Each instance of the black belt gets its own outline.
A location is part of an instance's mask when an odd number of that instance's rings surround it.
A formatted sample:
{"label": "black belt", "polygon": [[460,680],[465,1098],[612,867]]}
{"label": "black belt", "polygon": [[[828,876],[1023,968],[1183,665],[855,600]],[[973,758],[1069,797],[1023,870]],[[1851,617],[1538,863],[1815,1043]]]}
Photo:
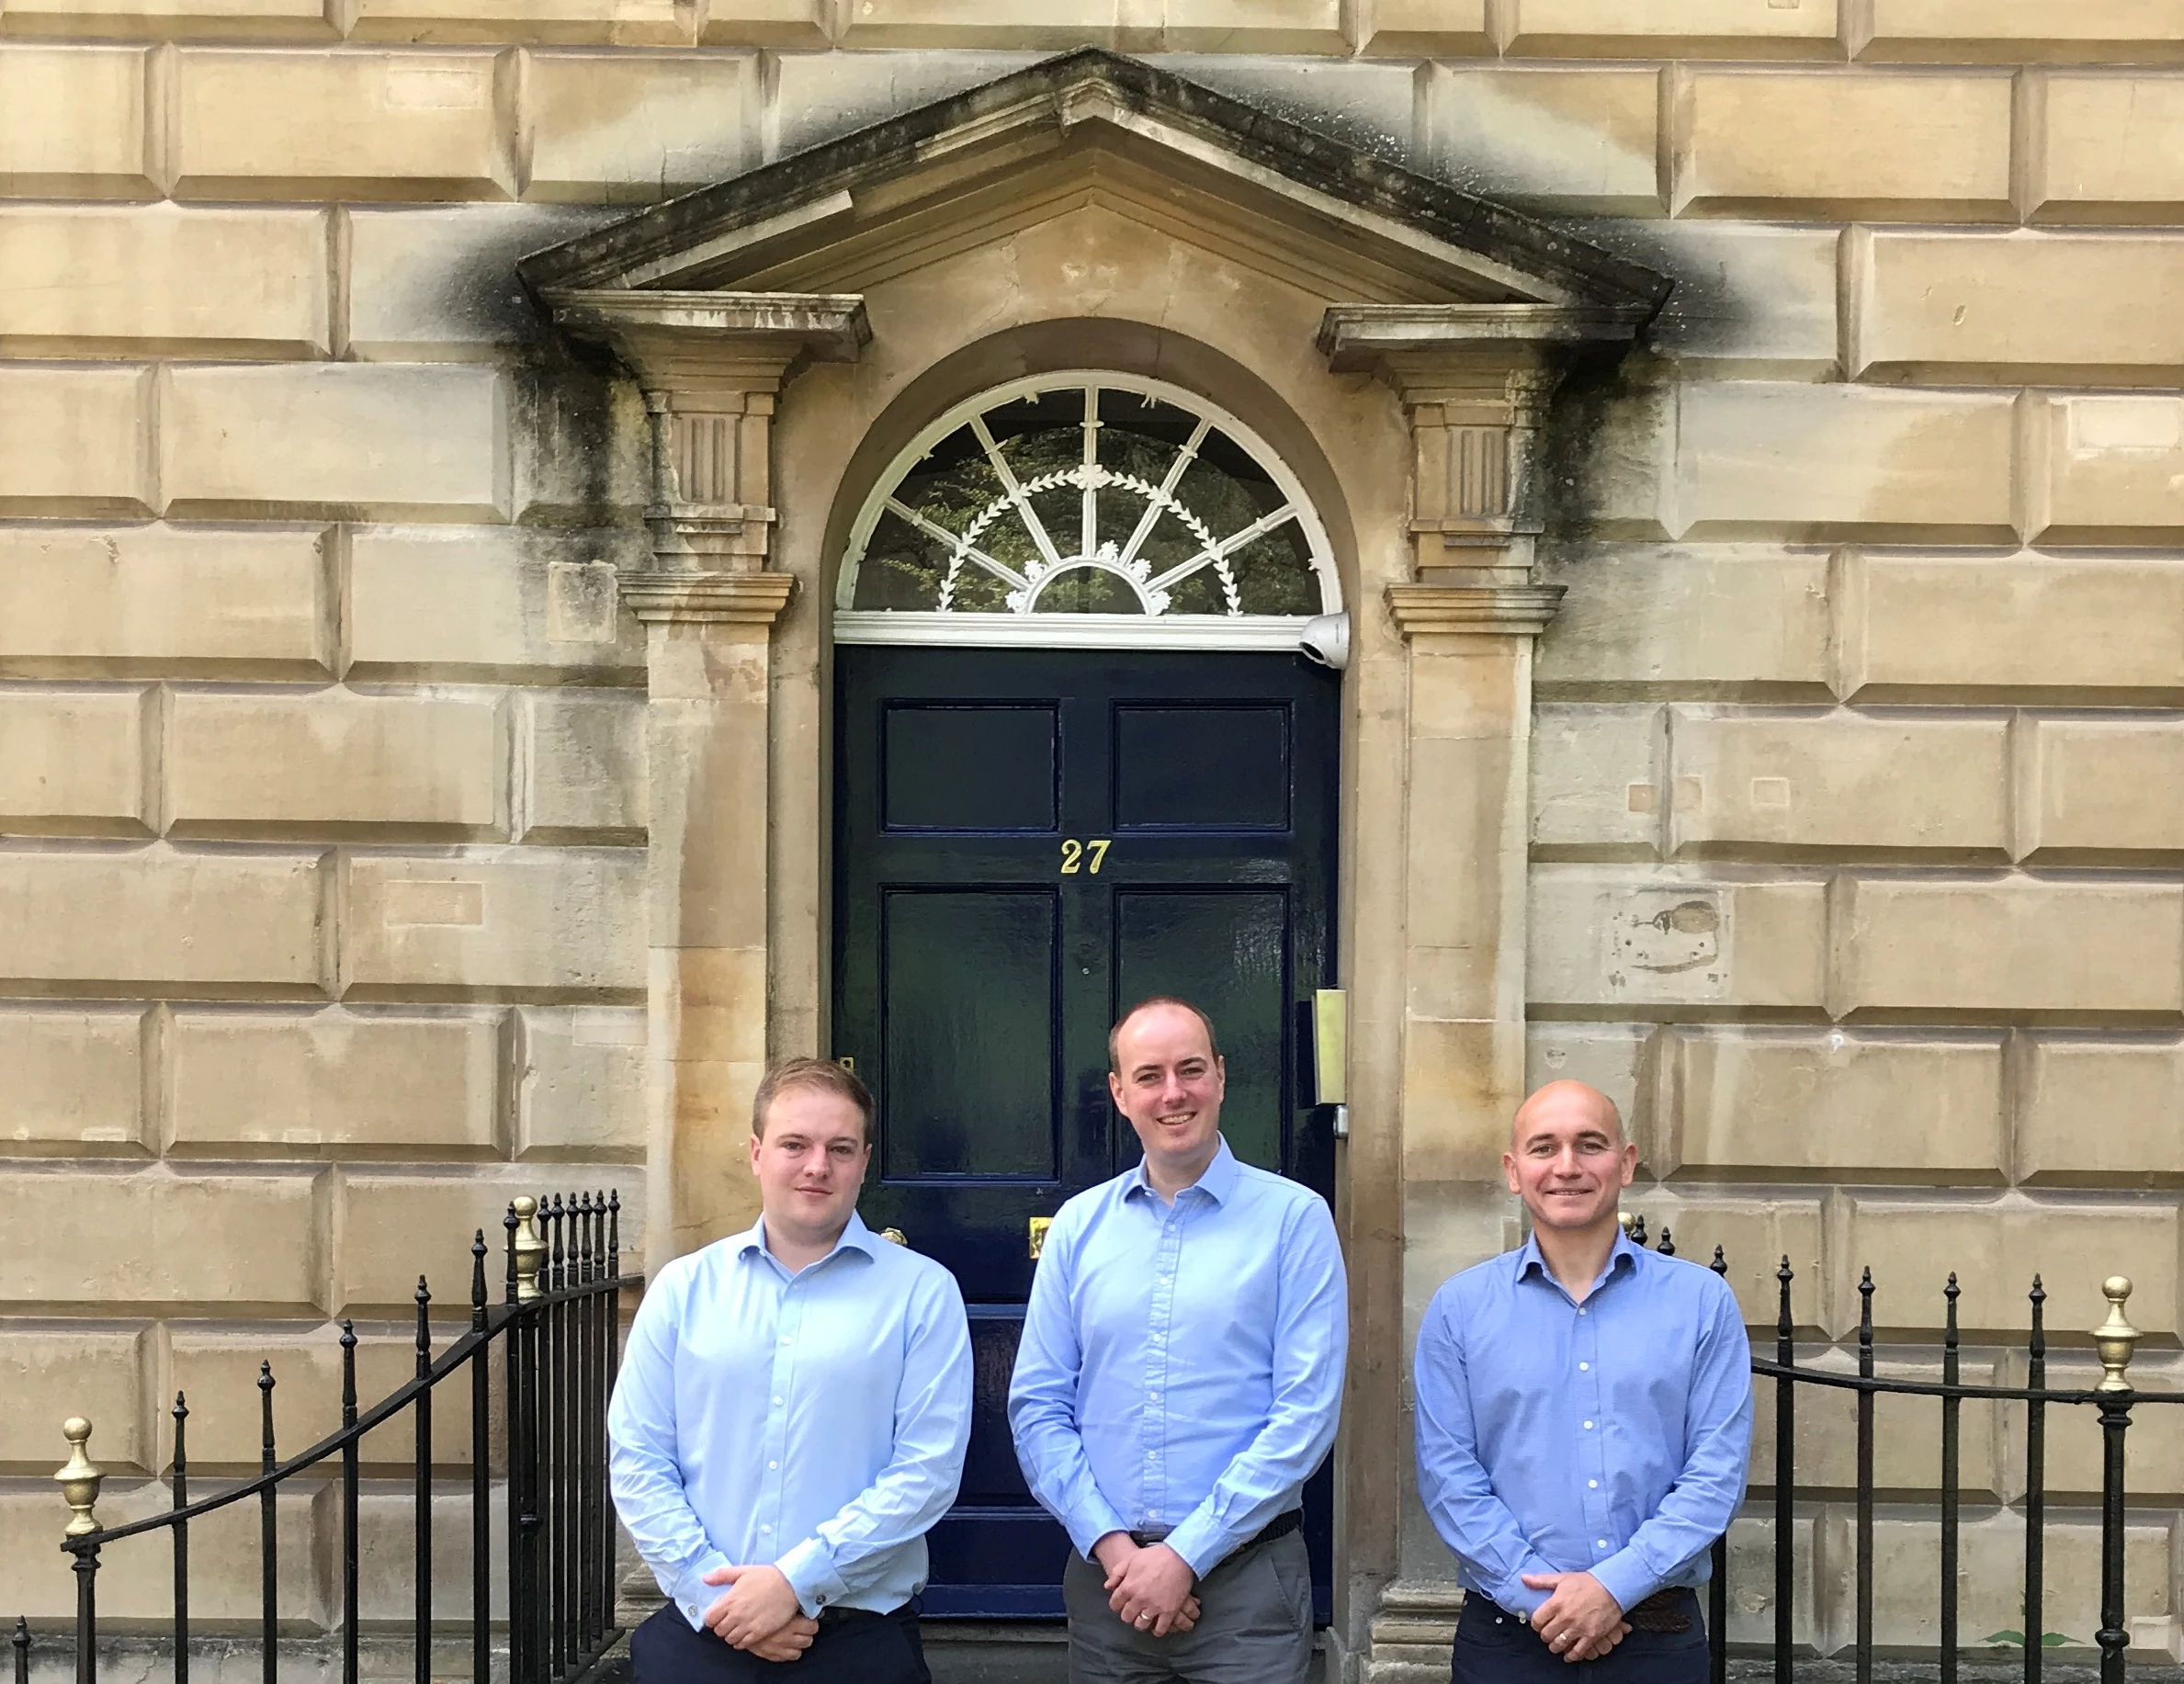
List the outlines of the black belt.
{"label": "black belt", "polygon": [[906,1603],[896,1609],[885,1612],[854,1607],[834,1606],[822,1608],[817,1617],[817,1623],[822,1633],[833,1631],[843,1626],[875,1620],[915,1618],[915,1609],[913,1603]]}
{"label": "black belt", "polygon": [[[1663,1633],[1680,1633],[1691,1630],[1697,1611],[1696,1592],[1688,1587],[1669,1587],[1654,1593],[1624,1611],[1624,1618],[1635,1629]],[[1480,1612],[1529,1628],[1530,1618],[1506,1610],[1481,1595],[1468,1592],[1465,1601],[1466,1610],[1476,1603]]]}
{"label": "black belt", "polygon": [[[1302,1523],[1301,1510],[1290,1510],[1272,1520],[1257,1533],[1239,1546],[1236,1554],[1277,1540],[1299,1530]],[[1134,1543],[1142,1548],[1165,1541],[1170,1534],[1171,1529],[1135,1531],[1128,1534]]]}

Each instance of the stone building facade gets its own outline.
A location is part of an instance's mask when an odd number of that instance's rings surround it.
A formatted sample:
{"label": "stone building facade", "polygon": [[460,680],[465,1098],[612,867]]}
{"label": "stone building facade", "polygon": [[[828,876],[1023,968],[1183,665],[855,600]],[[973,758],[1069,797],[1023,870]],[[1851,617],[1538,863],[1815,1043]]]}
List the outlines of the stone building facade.
{"label": "stone building facade", "polygon": [[[1841,1341],[1872,1267],[1888,1363],[1928,1373],[1945,1271],[1959,1271],[1970,1373],[2007,1376],[2035,1270],[2058,1329],[2098,1320],[2102,1275],[2131,1275],[2146,1384],[2184,1384],[2178,1349],[2184,1060],[2184,14],[2169,0],[5,0],[0,5],[0,1581],[35,1621],[73,1606],[50,1475],[64,1414],[94,1418],[116,1517],[157,1502],[168,1399],[187,1388],[199,1467],[254,1464],[261,1355],[298,1444],[334,1419],[330,1318],[358,1318],[370,1384],[393,1384],[416,1275],[459,1300],[470,1229],[538,1185],[617,1185],[635,1263],[675,1254],[748,1220],[740,1121],[767,1057],[832,1051],[836,584],[859,510],[920,428],[1006,381],[1089,368],[1197,397],[1253,428],[1316,508],[1352,642],[1342,684],[1336,954],[1349,1000],[1348,1136],[1332,1149],[1358,1337],[1337,1485],[1330,1649],[1342,1679],[1431,1677],[1454,1610],[1450,1568],[1405,1483],[1407,1332],[1436,1283],[1515,1233],[1494,1165],[1508,1112],[1529,1082],[1582,1075],[1622,1102],[1645,1154],[1632,1204],[1692,1250],[1721,1243],[1751,1321],[1772,1325],[1775,1262],[1792,1259],[1804,1337]],[[1882,1641],[1931,1643],[1934,1433],[1912,1407],[1884,1420]],[[1965,1632],[2016,1626],[2015,1420],[1968,1421]],[[1811,1409],[1805,1454],[1823,1488],[1797,1536],[1800,1633],[1831,1650],[1849,1631],[1848,1418]],[[2135,1440],[2130,1611],[2144,1645],[2174,1641],[2184,1448]],[[2058,1424],[2049,1628],[2091,1633],[2097,1444]],[[293,1607],[324,1615],[327,1509],[302,1496],[284,1509]],[[255,1608],[255,1539],[204,1537],[198,1619]],[[106,1615],[156,1619],[164,1580],[115,1554]],[[1734,1575],[1736,1635],[1771,1630],[1771,1583]],[[1771,1547],[1759,1518],[1739,1524],[1737,1561]]]}

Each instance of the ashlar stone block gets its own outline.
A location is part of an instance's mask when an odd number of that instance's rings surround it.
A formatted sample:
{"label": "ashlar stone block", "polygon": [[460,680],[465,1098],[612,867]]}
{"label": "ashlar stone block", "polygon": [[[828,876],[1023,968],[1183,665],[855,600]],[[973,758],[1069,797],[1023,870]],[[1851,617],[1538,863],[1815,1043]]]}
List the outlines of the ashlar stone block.
{"label": "ashlar stone block", "polygon": [[141,367],[20,364],[0,367],[0,515],[86,519],[118,516],[135,518],[153,514],[157,496],[148,440],[151,374]]}
{"label": "ashlar stone block", "polygon": [[2009,1154],[2004,1107],[2003,1038],[2000,1034],[1896,1032],[1851,1035],[1839,1032],[1691,1027],[1670,1031],[1662,1056],[1667,1165],[1757,1179],[1884,1175],[1895,1181],[1993,1185],[2002,1181]]}
{"label": "ashlar stone block", "polygon": [[1462,64],[1445,67],[1431,83],[1430,125],[1431,158],[1495,199],[1567,214],[1659,216],[1663,206],[1658,169],[1658,73],[1653,70],[1509,68]]}
{"label": "ashlar stone block", "polygon": [[[758,130],[759,73],[756,54],[681,55],[530,52],[526,85],[526,198],[624,205],[648,203],[734,175],[749,167]],[[672,19],[677,8],[667,0],[650,0]]]}
{"label": "ashlar stone block", "polygon": [[146,1148],[142,1007],[123,1006],[108,1009],[26,1007],[0,1012],[0,1067],[10,1074],[0,1092],[0,1150],[138,1156]]}
{"label": "ashlar stone block", "polygon": [[523,841],[551,842],[583,839],[642,841],[647,821],[646,697],[636,691],[561,689],[533,692],[524,697],[521,711],[525,788]]}
{"label": "ashlar stone block", "polygon": [[1669,823],[1674,850],[1689,856],[1780,856],[1785,853],[1903,851],[2001,860],[2009,846],[2008,717],[1997,713],[1952,718],[1840,709],[1765,713],[1700,705],[1669,709],[1668,739],[1674,798]]}
{"label": "ashlar stone block", "polygon": [[1677,220],[1605,221],[1589,228],[1587,238],[1675,278],[1675,288],[1645,333],[1654,351],[1685,365],[1696,378],[1829,379],[1839,371],[1838,247],[1841,234],[1834,228],[1685,219]]}
{"label": "ashlar stone block", "polygon": [[0,1332],[0,1385],[10,1404],[0,1422],[0,1466],[18,1475],[50,1475],[67,1455],[59,1425],[73,1415],[93,1420],[96,1430],[95,1458],[111,1473],[128,1474],[150,1468],[153,1457],[144,1431],[144,1331],[136,1326],[92,1324],[65,1330],[28,1328]]}
{"label": "ashlar stone block", "polygon": [[1534,851],[1583,851],[1594,857],[1658,857],[1667,797],[1663,763],[1663,713],[1658,706],[1545,704],[1535,708],[1530,749],[1532,819],[1531,839]]}
{"label": "ashlar stone block", "polygon": [[94,1312],[103,1314],[292,1315],[310,1311],[323,1295],[323,1258],[314,1178],[307,1173],[176,1173],[163,1165],[126,1172],[57,1165],[49,1170],[17,1167],[0,1172],[0,1192],[17,1209],[36,1209],[40,1220],[0,1226],[0,1298],[15,1315]]}
{"label": "ashlar stone block", "polygon": [[356,209],[346,212],[349,272],[346,351],[356,359],[392,363],[504,359],[545,335],[538,306],[523,289],[515,266],[521,256],[588,232],[613,213],[590,208],[492,204],[414,209]]}
{"label": "ashlar stone block", "polygon": [[215,38],[224,40],[300,41],[334,40],[340,32],[323,0],[28,0],[7,7],[8,29],[26,35],[169,40]]}
{"label": "ashlar stone block", "polygon": [[2085,232],[1991,234],[1860,230],[1850,237],[1853,281],[1859,296],[1853,372],[1861,377],[1941,382],[2174,384],[2184,378],[2184,324],[2144,308],[2146,299],[2184,296],[2184,237]]}
{"label": "ashlar stone block", "polygon": [[[299,1333],[289,1328],[175,1326],[169,1339],[167,1391],[185,1390],[189,1401],[188,1444],[192,1464],[255,1467],[262,1434],[257,1381],[261,1361],[272,1366],[277,1436],[285,1454],[333,1434],[341,1425],[341,1361],[339,1324],[326,1323]],[[392,1393],[414,1376],[415,1338],[357,1329],[357,1393],[364,1407]],[[467,1379],[437,1392],[434,1460],[439,1467],[468,1467],[470,1461]],[[377,1471],[413,1471],[414,1442],[412,1418],[406,1412],[360,1441],[361,1460]],[[470,1283],[467,1259],[462,1280],[432,1281],[436,1318],[433,1338],[436,1355],[445,1351],[469,1320]],[[172,1467],[172,1432],[164,1411],[158,1418],[160,1467]],[[500,1297],[502,1256],[497,1248],[488,1263],[489,1292]],[[445,1407],[457,1396],[463,1399],[455,1421],[447,1420]],[[413,1303],[406,1321],[413,1330]]]}
{"label": "ashlar stone block", "polygon": [[451,1173],[344,1169],[334,1201],[336,1245],[335,1314],[411,1310],[417,1276],[424,1272],[438,1302],[449,1298],[467,1303],[473,1232],[482,1228],[492,1249],[488,1267],[489,1283],[504,1268],[500,1244],[506,1204],[519,1194],[569,1196],[580,1189],[618,1193],[622,1268],[633,1271],[643,1268],[643,1170],[632,1164],[576,1161],[471,1169]]}
{"label": "ashlar stone block", "polygon": [[2021,786],[2020,849],[2034,863],[2103,863],[2171,856],[2184,851],[2184,718],[2165,715],[2149,718],[2027,718],[2020,726],[2020,740],[2029,750],[2031,776]]}
{"label": "ashlar stone block", "polygon": [[[386,1622],[390,1629],[407,1629],[415,1610],[415,1506],[413,1494],[362,1496],[359,1502],[359,1606],[366,1620]],[[432,1499],[432,1579],[435,1619],[467,1622],[471,1604],[473,1530],[470,1491],[467,1481],[457,1487],[436,1489]],[[494,1538],[505,1537],[505,1484],[497,1482],[491,1489],[487,1504]],[[505,1620],[505,1575],[495,1574],[489,1578],[488,1614],[495,1620]],[[449,1646],[444,1636],[439,1641],[444,1655]]]}
{"label": "ashlar stone block", "polygon": [[770,91],[763,111],[763,153],[767,162],[796,153],[1001,76],[1035,62],[1040,55],[1033,51],[977,51],[941,53],[785,52],[769,65]]}
{"label": "ashlar stone block", "polygon": [[1488,27],[1486,0],[1379,0],[1360,17],[1361,47],[1367,54],[1448,57],[1491,53],[1496,50]]}
{"label": "ashlar stone block", "polygon": [[2184,75],[2088,72],[2049,73],[2036,83],[2036,132],[2029,150],[2029,179],[2025,205],[2031,220],[2043,223],[2171,223],[2184,220]]}
{"label": "ashlar stone block", "polygon": [[[58,1547],[66,1515],[52,1486],[43,1484],[0,1493],[0,1580],[38,1633],[72,1630],[78,1597],[69,1557]],[[200,1625],[230,1621],[238,1628],[256,1620],[260,1604],[260,1508],[251,1500],[231,1505],[191,1524],[191,1618]],[[323,1547],[318,1524],[323,1486],[287,1490],[277,1499],[277,1600],[283,1621],[311,1633],[330,1625]],[[97,1607],[103,1634],[118,1623],[161,1624],[172,1619],[173,1544],[165,1531],[153,1531],[102,1547]],[[98,1505],[98,1519],[113,1526],[149,1517],[171,1507],[171,1493],[160,1484],[108,1482]],[[105,1424],[96,1420],[90,1450],[95,1461],[105,1459]],[[50,1458],[56,1468],[68,1451],[54,1421],[49,1436],[60,1447]],[[255,1449],[245,1465],[255,1472]]]}
{"label": "ashlar stone block", "polygon": [[544,42],[596,42],[616,45],[686,44],[694,39],[698,7],[673,0],[356,0],[353,40],[444,42],[532,41]]}
{"label": "ashlar stone block", "polygon": [[160,191],[151,177],[148,125],[148,53],[142,48],[36,45],[18,42],[0,45],[0,195],[21,198],[151,198]]}
{"label": "ashlar stone block", "polygon": [[2184,1139],[2175,1123],[2184,1105],[2184,1043],[2165,1034],[2126,1039],[2113,1034],[2020,1034],[2015,1047],[2014,1169],[2016,1179],[2030,1185],[2130,1187],[2176,1184],[2184,1178]]}
{"label": "ashlar stone block", "polygon": [[508,198],[516,193],[507,80],[513,63],[491,51],[377,52],[342,50],[276,51],[186,48],[175,60],[174,147],[176,194],[194,198],[379,199]]}
{"label": "ashlar stone block", "polygon": [[157,526],[108,530],[25,526],[0,530],[0,676],[14,678],[175,676],[266,678],[325,676],[331,662],[331,635],[326,624],[324,537],[318,528],[216,529]]}
{"label": "ashlar stone block", "polygon": [[1959,1276],[1959,1324],[1965,1330],[2020,1344],[2028,1323],[2027,1293],[2036,1273],[2046,1290],[2045,1320],[2050,1330],[2092,1328],[2106,1314],[2101,1281],[2119,1272],[2135,1283],[2129,1311],[2136,1327],[2159,1337],[2176,1327],[2178,1225],[2174,1199],[2153,1195],[2075,1199],[2052,1195],[2036,1201],[2021,1193],[1955,1199],[1852,1189],[1842,1194],[1842,1244],[1831,1251],[1830,1331],[1839,1339],[1856,1334],[1861,1270],[1871,1267],[1876,1283],[1875,1327],[1934,1334],[1943,1323],[1945,1277],[1952,1271]]}
{"label": "ashlar stone block", "polygon": [[1803,1337],[1820,1324],[1825,1300],[1823,1204],[1817,1192],[1760,1195],[1726,1191],[1717,1192],[1695,1181],[1634,1185],[1623,1194],[1622,1208],[1646,1220],[1650,1243],[1657,1245],[1664,1227],[1670,1232],[1678,1255],[1697,1266],[1707,1266],[1716,1247],[1723,1250],[1727,1281],[1737,1294],[1742,1316],[1748,1328],[1772,1328],[1778,1320],[1780,1297],[1779,1266],[1786,1257],[1792,1268],[1792,1315]]}
{"label": "ashlar stone block", "polygon": [[1759,879],[1703,876],[1688,870],[1541,864],[1533,867],[1528,973],[1529,999],[1537,1005],[1645,1008],[1648,1017],[1680,1007],[1817,1007],[1825,968],[1825,887],[1819,879],[1790,876]]}
{"label": "ashlar stone block", "polygon": [[1706,70],[1690,71],[1676,85],[1672,206],[1677,213],[1928,221],[2014,220],[2010,186],[2011,83],[2008,75],[1880,72],[1858,76],[1837,71]]}
{"label": "ashlar stone block", "polygon": [[0,834],[144,837],[152,810],[143,748],[148,697],[137,689],[0,691]]}
{"label": "ashlar stone block", "polygon": [[645,1081],[647,1034],[645,1014],[640,1008],[592,1007],[569,1009],[526,1008],[520,1013],[517,1113],[517,1156],[530,1159],[570,1158],[628,1160],[642,1157],[646,1137]]}
{"label": "ashlar stone block", "polygon": [[[1881,1500],[1937,1500],[1941,1486],[1940,1407],[1932,1397],[1882,1394],[1875,1398],[1873,1480]],[[1830,1386],[1798,1386],[1794,1441],[1797,1489],[1801,1502],[1854,1495],[1857,1484],[1856,1393]],[[1998,1407],[1970,1403],[1960,1410],[1959,1490],[1968,1506],[1997,1500],[2005,1488],[2008,1449],[1999,1437]],[[1752,1483],[1772,1487],[1778,1440],[1770,1381],[1757,1381],[1751,1457]],[[1930,1360],[1909,1360],[1908,1352],[1878,1355],[1874,1371],[1883,1378],[1932,1384],[1942,1382],[1941,1364]],[[2013,1384],[1997,1359],[1975,1351],[1960,1361],[1959,1383],[1971,1385]],[[1858,1365],[1853,1353],[1838,1349],[1799,1353],[1799,1362],[1825,1373],[1854,1376]],[[1772,1356],[1771,1340],[1754,1339],[1755,1353]]]}
{"label": "ashlar stone block", "polygon": [[364,528],[351,538],[349,617],[351,679],[477,679],[500,683],[563,682],[580,673],[638,681],[646,668],[643,627],[619,603],[617,563],[629,555],[628,535],[595,534],[578,537],[486,528]]}
{"label": "ashlar stone block", "polygon": [[1108,0],[1057,0],[1031,14],[1005,0],[859,0],[848,10],[843,45],[857,48],[893,47],[1015,48],[1059,51],[1093,43],[1126,51],[1216,51],[1264,52],[1341,52],[1346,45],[1337,0],[1165,0],[1158,8],[1140,8]]}
{"label": "ashlar stone block", "polygon": [[315,853],[199,853],[157,846],[119,853],[0,852],[0,943],[12,989],[77,995],[138,991],[151,985],[178,994],[234,998],[316,995],[321,987],[321,861]]}
{"label": "ashlar stone block", "polygon": [[1788,6],[1759,0],[1515,0],[1508,51],[1523,54],[1623,57],[1682,57],[1729,56],[1743,59],[1833,56],[1838,26],[1836,0],[1800,0]]}
{"label": "ashlar stone block", "polygon": [[350,997],[592,999],[635,993],[645,987],[644,852],[637,849],[507,849],[451,859],[360,854],[347,864],[344,887],[342,978]]}
{"label": "ashlar stone block", "polygon": [[[2098,1503],[2103,1481],[2103,1439],[2097,1409],[2082,1407],[2049,1408],[2045,1413],[2045,1482],[2050,1496],[2065,1495]],[[2149,1499],[2176,1500],[2176,1494],[2184,1493],[2184,1438],[2165,1429],[2165,1413],[2158,1408],[2136,1411],[2127,1441],[2127,1487],[2133,1511]],[[2091,1350],[2050,1350],[2045,1384],[2055,1389],[2095,1389],[2104,1373]],[[2184,1374],[2175,1356],[2141,1351],[2127,1371],[2133,1384],[2146,1391],[2176,1392]],[[2014,1443],[2012,1496],[2022,1496],[2024,1404],[2012,1403],[2003,1412]],[[2014,1384],[2025,1384],[2021,1357]],[[2144,1587],[2166,1583],[2166,1579],[2138,1580]]]}
{"label": "ashlar stone block", "polygon": [[307,1015],[182,1010],[175,1012],[167,1029],[169,1149],[234,1158],[373,1154],[476,1157],[493,1153],[499,1143],[502,1026],[495,1015],[325,1011]]}
{"label": "ashlar stone block", "polygon": [[2027,698],[2152,701],[2145,692],[2184,693],[2184,563],[2156,558],[2047,556],[2030,552],[1996,558],[1847,551],[1838,607],[1841,652],[1840,692],[1847,697],[1926,699]]}
{"label": "ashlar stone block", "polygon": [[1855,45],[1857,56],[1866,59],[1954,62],[1972,61],[2010,64],[2034,61],[2076,62],[2096,60],[2171,62],[2184,58],[2184,43],[2173,10],[2162,0],[2088,0],[2067,6],[2051,6],[2044,0],[1873,0],[1869,24]]}
{"label": "ashlar stone block", "polygon": [[1795,543],[1864,537],[1908,541],[1943,528],[1958,542],[2014,540],[2014,404],[2009,394],[1888,390],[1852,385],[1736,381],[1691,385],[1681,393],[1675,495],[1678,531],[1695,537],[1776,537]]}
{"label": "ashlar stone block", "polygon": [[1828,678],[1828,553],[1751,545],[1681,547],[1619,546],[1563,555],[1546,569],[1549,577],[1570,587],[1562,606],[1538,644],[1534,679],[1540,695],[1557,697],[1605,693],[1819,695]]}
{"label": "ashlar stone block", "polygon": [[817,49],[830,43],[836,27],[836,7],[827,0],[722,0],[705,8],[700,36],[703,44]]}
{"label": "ashlar stone block", "polygon": [[1838,1014],[1907,1011],[1994,1013],[2018,1017],[2088,1019],[2145,1013],[2172,1019],[2184,1006],[2184,887],[2169,883],[2106,878],[2049,880],[2020,876],[1845,876],[1837,886],[1830,1009]]}
{"label": "ashlar stone block", "polygon": [[2177,544],[2184,534],[2184,500],[2177,494],[2184,480],[2184,395],[2148,392],[2027,396],[2026,509],[2023,525],[2029,541],[2056,545],[2105,544]]}
{"label": "ashlar stone block", "polygon": [[253,367],[183,366],[164,371],[160,439],[161,480],[171,514],[211,517],[316,514],[343,519],[495,520],[507,513],[511,473],[505,395],[498,373],[480,367],[323,364]]}
{"label": "ashlar stone block", "polygon": [[45,207],[0,211],[0,352],[25,356],[138,355],[314,356],[329,350],[328,234],[322,212],[187,209],[163,205],[140,207]]}
{"label": "ashlar stone block", "polygon": [[242,836],[426,835],[475,839],[505,833],[506,776],[500,701],[494,695],[364,695],[339,688],[314,693],[179,690],[172,697],[167,761],[168,797],[175,834]]}

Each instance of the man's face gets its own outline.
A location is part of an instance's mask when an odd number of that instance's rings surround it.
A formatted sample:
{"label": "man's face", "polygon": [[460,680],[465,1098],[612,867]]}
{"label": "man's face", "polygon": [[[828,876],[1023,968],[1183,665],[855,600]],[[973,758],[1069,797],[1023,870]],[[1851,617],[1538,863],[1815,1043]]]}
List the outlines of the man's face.
{"label": "man's face", "polygon": [[760,1185],[769,1233],[805,1243],[834,1238],[847,1226],[871,1156],[858,1107],[846,1097],[818,1088],[792,1086],[776,1094],[769,1105],[764,1136],[752,1137],[752,1165]]}
{"label": "man's face", "polygon": [[1620,1191],[1632,1181],[1638,1156],[1636,1145],[1623,1141],[1613,1113],[1597,1093],[1574,1082],[1556,1084],[1533,1096],[1520,1109],[1503,1165],[1510,1191],[1520,1197],[1537,1226],[1556,1229],[1580,1229],[1614,1219]]}
{"label": "man's face", "polygon": [[1116,1108],[1131,1122],[1148,1158],[1183,1163],[1209,1158],[1215,1150],[1225,1089],[1225,1062],[1212,1051],[1205,1028],[1194,1013],[1176,1006],[1158,1005],[1138,1012],[1126,1023],[1116,1036],[1118,1072],[1110,1072],[1110,1091]]}

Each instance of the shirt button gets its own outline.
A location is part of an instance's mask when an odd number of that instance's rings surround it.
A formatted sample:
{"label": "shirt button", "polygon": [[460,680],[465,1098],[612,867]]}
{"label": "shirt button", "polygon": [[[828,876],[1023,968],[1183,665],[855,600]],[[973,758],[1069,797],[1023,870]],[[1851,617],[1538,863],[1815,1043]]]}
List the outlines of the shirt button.
{"label": "shirt button", "polygon": [[1596,1541],[1596,1547],[1604,1550],[1608,1548],[1608,1542],[1603,1539]]}
{"label": "shirt button", "polygon": [[774,1529],[770,1524],[762,1524],[761,1532],[770,1534]]}
{"label": "shirt button", "polygon": [[1597,1479],[1592,1479],[1588,1481],[1589,1488],[1597,1489],[1599,1483]]}
{"label": "shirt button", "polygon": [[777,1470],[778,1466],[777,1461],[769,1461],[768,1465],[769,1470]]}
{"label": "shirt button", "polygon": [[1589,1362],[1581,1362],[1579,1365],[1580,1372],[1589,1372],[1590,1366]]}
{"label": "shirt button", "polygon": [[785,1399],[780,1396],[776,1395],[771,1399],[774,1406],[781,1406]]}
{"label": "shirt button", "polygon": [[1584,1307],[1580,1306],[1578,1311],[1579,1316],[1584,1316],[1588,1314],[1588,1310]]}
{"label": "shirt button", "polygon": [[1594,1426],[1594,1422],[1589,1419],[1583,1422],[1584,1429],[1589,1430],[1592,1430]]}
{"label": "shirt button", "polygon": [[786,1336],[783,1336],[778,1342],[785,1347],[790,1344],[790,1339]]}

